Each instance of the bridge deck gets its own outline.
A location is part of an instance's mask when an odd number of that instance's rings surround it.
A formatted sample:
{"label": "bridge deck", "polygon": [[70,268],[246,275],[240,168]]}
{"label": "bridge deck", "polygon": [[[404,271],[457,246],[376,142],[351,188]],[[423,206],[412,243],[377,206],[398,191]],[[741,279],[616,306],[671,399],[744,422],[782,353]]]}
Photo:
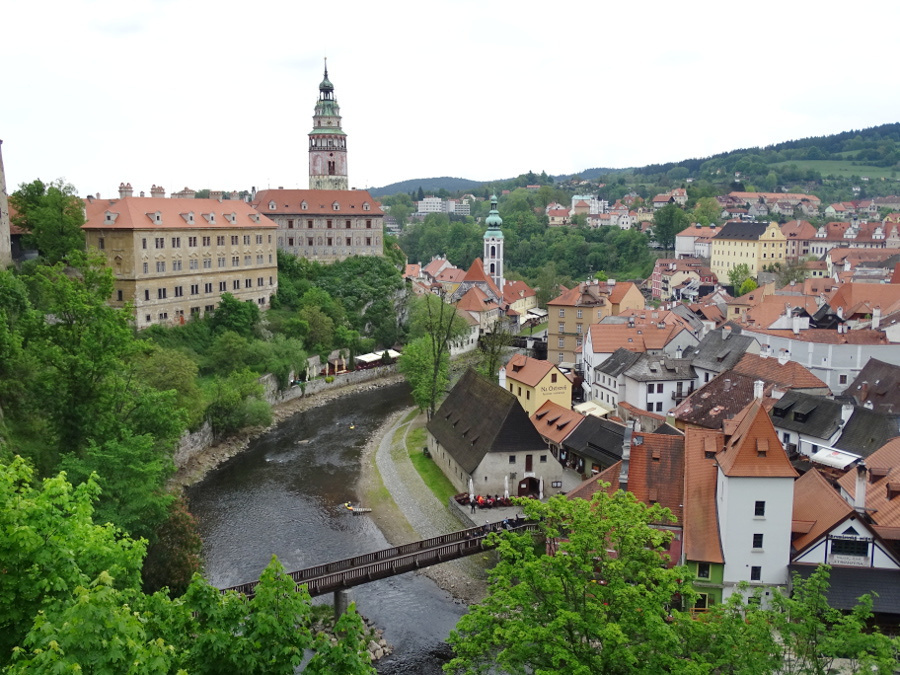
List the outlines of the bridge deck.
{"label": "bridge deck", "polygon": [[[312,597],[340,590],[478,553],[486,549],[485,538],[490,532],[498,530],[499,523],[489,528],[485,526],[463,530],[433,538],[342,560],[323,564],[288,573],[297,584],[306,584]],[[233,590],[250,597],[254,595],[258,580],[222,589],[222,592]],[[536,524],[522,522],[517,525],[513,524],[510,529],[514,531],[537,531]]]}

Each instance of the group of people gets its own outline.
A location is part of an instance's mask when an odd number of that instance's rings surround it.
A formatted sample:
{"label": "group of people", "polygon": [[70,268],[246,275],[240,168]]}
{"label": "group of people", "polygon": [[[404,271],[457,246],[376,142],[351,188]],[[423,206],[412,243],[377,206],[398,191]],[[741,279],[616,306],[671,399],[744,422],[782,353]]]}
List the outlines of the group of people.
{"label": "group of people", "polygon": [[511,499],[497,495],[492,496],[490,495],[478,495],[473,499],[469,500],[472,514],[476,512],[476,508],[488,508],[504,506],[511,506],[512,504]]}

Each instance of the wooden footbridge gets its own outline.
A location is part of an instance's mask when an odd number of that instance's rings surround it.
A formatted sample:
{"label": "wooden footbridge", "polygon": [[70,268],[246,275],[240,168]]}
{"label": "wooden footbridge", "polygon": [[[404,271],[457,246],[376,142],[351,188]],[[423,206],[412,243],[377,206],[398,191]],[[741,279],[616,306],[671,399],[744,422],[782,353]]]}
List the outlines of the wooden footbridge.
{"label": "wooden footbridge", "polygon": [[[532,532],[538,530],[537,524],[521,521],[510,521],[507,529],[500,523],[463,530],[449,534],[351,558],[315,566],[289,573],[290,577],[298,584],[306,584],[310,595],[314,597],[333,592],[338,592],[373,581],[472,555],[488,549],[486,538],[489,533],[506,529],[519,532]],[[223,589],[221,592],[236,591],[250,597],[254,595],[258,580]]]}

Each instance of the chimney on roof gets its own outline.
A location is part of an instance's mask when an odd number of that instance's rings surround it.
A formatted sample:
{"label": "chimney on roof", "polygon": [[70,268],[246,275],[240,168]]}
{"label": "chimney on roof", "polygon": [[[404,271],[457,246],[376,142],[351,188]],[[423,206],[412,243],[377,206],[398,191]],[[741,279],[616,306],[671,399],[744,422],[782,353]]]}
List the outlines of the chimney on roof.
{"label": "chimney on roof", "polygon": [[130,183],[120,183],[119,190],[119,198],[133,197],[133,189]]}
{"label": "chimney on roof", "polygon": [[151,197],[156,198],[165,198],[165,189],[161,186],[154,185],[151,186]]}
{"label": "chimney on roof", "polygon": [[727,340],[731,335],[732,331],[732,327],[727,325],[726,325],[722,327],[722,338],[723,340]]}
{"label": "chimney on roof", "polygon": [[223,198],[223,191],[215,190],[214,191],[210,191],[209,196],[210,199],[217,200],[221,202]]}
{"label": "chimney on roof", "polygon": [[857,512],[861,514],[865,513],[866,492],[867,478],[867,469],[864,460],[860,459],[857,464],[856,469],[857,473],[856,478],[856,485],[854,501],[854,507]]}
{"label": "chimney on roof", "polygon": [[878,330],[880,326],[880,323],[882,315],[881,309],[879,305],[876,305],[873,309],[872,313],[871,330]]}
{"label": "chimney on roof", "polygon": [[731,387],[731,379],[727,377],[724,381],[724,391],[726,392],[730,391]]}
{"label": "chimney on roof", "polygon": [[144,191],[140,191],[139,195],[141,198],[145,197],[145,193]]}
{"label": "chimney on roof", "polygon": [[792,327],[792,331],[794,335],[799,335],[801,326],[800,325],[800,317],[795,315],[791,317]]}
{"label": "chimney on roof", "polygon": [[759,400],[763,399],[764,389],[764,382],[758,379],[754,381],[754,399]]}
{"label": "chimney on roof", "polygon": [[779,354],[778,361],[780,365],[785,365],[790,359],[790,353],[786,348],[782,348]]}
{"label": "chimney on roof", "polygon": [[842,426],[846,424],[849,420],[852,415],[854,410],[854,405],[852,404],[846,403],[842,404],[841,413],[841,422]]}
{"label": "chimney on roof", "polygon": [[624,491],[628,491],[628,482],[631,444],[634,431],[634,421],[629,421],[625,430],[623,440],[621,466],[619,478],[619,488]]}
{"label": "chimney on roof", "polygon": [[681,359],[682,357],[683,351],[681,346],[680,345],[676,347],[676,359]]}

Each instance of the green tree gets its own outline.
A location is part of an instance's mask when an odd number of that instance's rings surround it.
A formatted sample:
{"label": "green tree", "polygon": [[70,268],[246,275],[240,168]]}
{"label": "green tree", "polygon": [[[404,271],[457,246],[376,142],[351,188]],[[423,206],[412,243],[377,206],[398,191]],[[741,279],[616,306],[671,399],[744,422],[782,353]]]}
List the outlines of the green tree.
{"label": "green tree", "polygon": [[87,588],[102,572],[107,571],[114,578],[119,588],[138,585],[140,581],[140,566],[144,553],[144,543],[121,537],[113,526],[100,526],[92,523],[93,503],[101,490],[93,477],[74,488],[62,473],[35,486],[33,471],[22,458],[16,458],[9,464],[0,464],[0,558],[2,565],[0,576],[0,667],[6,663],[14,646],[21,644],[39,610],[55,603],[65,603],[78,586]]}
{"label": "green tree", "polygon": [[690,604],[694,596],[684,568],[666,568],[664,550],[673,533],[651,525],[673,520],[670,512],[658,505],[647,507],[622,490],[611,496],[601,488],[591,501],[554,496],[546,503],[523,499],[521,504],[528,518],[538,521],[547,546],[536,547],[531,535],[508,533],[494,535],[500,562],[490,571],[488,596],[461,618],[449,641],[456,657],[444,668],[449,672],[489,672],[492,668],[511,673],[554,673],[563,671],[580,675],[603,673],[698,672],[682,655],[682,642],[677,625],[689,619],[674,607],[679,599]]}
{"label": "green tree", "polygon": [[792,283],[801,283],[807,278],[809,271],[805,266],[805,261],[801,260],[792,260],[783,265],[776,263],[777,271],[777,282],[779,287],[786,286]]}
{"label": "green tree", "polygon": [[700,225],[704,226],[717,225],[720,219],[722,208],[714,197],[704,197],[697,200],[693,212],[693,219]]}
{"label": "green tree", "polygon": [[496,323],[492,331],[481,336],[478,346],[479,360],[475,370],[488,379],[493,381],[498,375],[499,370],[503,362],[503,356],[513,341],[513,336],[510,329],[510,325],[508,319],[502,319]]}
{"label": "green tree", "polygon": [[397,363],[398,370],[404,375],[411,388],[411,394],[414,401],[421,411],[431,411],[435,401],[439,399],[449,382],[449,354],[445,354],[436,364],[434,360],[433,338],[429,336],[424,336],[413,340],[406,345]]}
{"label": "green tree", "polygon": [[738,296],[742,296],[756,289],[758,286],[757,282],[753,278],[749,278],[744,280],[737,292]]}
{"label": "green tree", "polygon": [[85,223],[83,203],[78,197],[74,187],[60,179],[48,184],[38,179],[30,183],[20,185],[18,190],[9,196],[10,204],[16,209],[17,213],[12,222],[26,231],[26,246],[36,248],[51,265],[66,260],[71,253],[85,250],[85,238],[81,226]]}
{"label": "green tree", "polygon": [[246,337],[251,337],[260,317],[259,307],[254,303],[239,300],[229,293],[223,293],[219,303],[209,320],[213,332],[232,331]]}
{"label": "green tree", "polygon": [[735,293],[739,295],[739,289],[744,282],[751,278],[750,268],[747,264],[743,263],[734,266],[728,273],[729,283],[734,287]]}
{"label": "green tree", "polygon": [[794,573],[791,595],[775,593],[773,599],[772,623],[780,638],[781,652],[781,672],[825,675],[832,673],[838,659],[848,659],[851,672],[890,675],[900,666],[897,656],[900,651],[900,639],[891,640],[877,630],[871,630],[872,603],[871,596],[863,595],[852,610],[845,613],[828,605],[827,598],[829,586],[830,566],[820,565],[816,571],[805,579]]}
{"label": "green tree", "polygon": [[216,376],[213,380],[207,392],[208,403],[206,414],[215,435],[221,437],[246,426],[264,426],[271,423],[271,407],[263,398],[263,388],[255,374],[248,370],[241,370],[230,373],[227,377]]}
{"label": "green tree", "polygon": [[655,241],[665,250],[674,249],[675,236],[689,225],[690,220],[686,212],[674,204],[668,204],[653,213],[653,233]]}

